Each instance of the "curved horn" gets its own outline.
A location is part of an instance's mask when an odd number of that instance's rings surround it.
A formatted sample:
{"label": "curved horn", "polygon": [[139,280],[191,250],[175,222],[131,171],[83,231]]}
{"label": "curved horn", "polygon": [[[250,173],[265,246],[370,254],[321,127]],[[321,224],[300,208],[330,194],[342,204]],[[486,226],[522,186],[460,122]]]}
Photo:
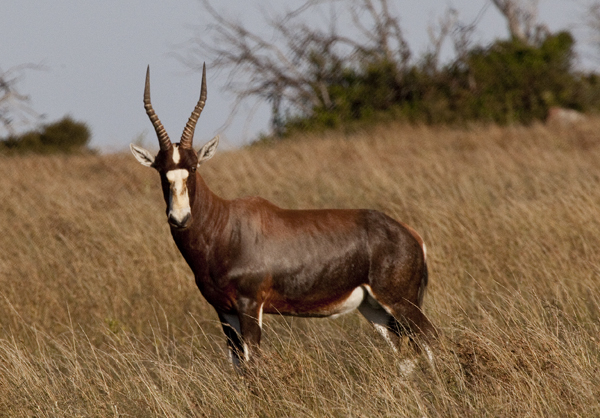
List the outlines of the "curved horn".
{"label": "curved horn", "polygon": [[161,150],[164,151],[168,150],[172,146],[168,135],[166,131],[155,112],[151,104],[150,93],[150,80],[149,65],[147,71],[145,84],[144,97],[144,105],[146,112],[149,117],[156,132]]}
{"label": "curved horn", "polygon": [[207,96],[206,79],[206,67],[204,62],[203,67],[202,80],[201,91],[199,100],[186,125],[180,141],[180,148],[184,148],[191,149],[192,147],[194,132],[196,124],[204,107],[206,100]]}

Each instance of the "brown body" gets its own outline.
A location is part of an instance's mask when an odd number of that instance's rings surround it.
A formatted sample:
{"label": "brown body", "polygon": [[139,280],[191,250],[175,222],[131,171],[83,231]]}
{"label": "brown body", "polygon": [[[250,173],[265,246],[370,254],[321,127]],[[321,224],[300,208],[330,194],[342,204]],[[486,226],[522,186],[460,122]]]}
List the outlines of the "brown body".
{"label": "brown body", "polygon": [[372,210],[286,210],[258,197],[224,200],[211,192],[195,168],[213,156],[219,140],[214,138],[197,153],[191,147],[193,128],[206,99],[205,78],[199,104],[190,119],[194,118],[190,136],[187,127],[180,144],[171,144],[150,105],[148,77],[145,96],[146,109],[157,131],[161,150],[155,158],[141,148],[132,146],[133,153],[142,164],[154,167],[160,174],[172,235],[181,253],[194,273],[197,285],[205,299],[215,308],[223,325],[236,364],[248,359],[260,342],[263,313],[313,317],[335,316],[357,308],[395,348],[394,338],[403,334],[420,335],[425,343],[436,331],[420,309],[427,282],[425,245],[415,231],[380,212]]}
{"label": "brown body", "polygon": [[426,265],[420,240],[408,229],[380,212],[368,210],[288,210],[280,208],[263,199],[254,197],[228,201],[218,198],[206,187],[199,174],[196,174],[197,196],[192,211],[192,219],[199,220],[183,230],[172,228],[172,235],[179,249],[195,274],[198,286],[204,296],[219,312],[237,314],[239,310],[237,301],[241,298],[250,298],[263,305],[263,312],[305,316],[329,316],[336,306],[357,287],[368,284],[376,294],[386,295],[392,301],[405,298],[417,303],[424,283]]}

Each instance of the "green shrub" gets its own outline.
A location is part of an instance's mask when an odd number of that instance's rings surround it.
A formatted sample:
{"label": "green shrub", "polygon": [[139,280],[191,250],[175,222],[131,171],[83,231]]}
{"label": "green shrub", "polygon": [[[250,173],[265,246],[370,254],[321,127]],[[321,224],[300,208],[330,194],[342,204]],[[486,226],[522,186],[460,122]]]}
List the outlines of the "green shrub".
{"label": "green shrub", "polygon": [[505,123],[528,123],[535,119],[542,119],[546,116],[549,106],[566,106],[573,105],[573,92],[577,81],[572,71],[573,50],[574,42],[570,33],[562,32],[556,35],[550,35],[538,47],[525,44],[518,40],[496,42],[490,47],[484,50],[480,49],[472,51],[467,59],[468,75],[475,81],[466,115],[470,118]]}
{"label": "green shrub", "polygon": [[85,123],[76,121],[68,116],[56,122],[44,125],[38,130],[32,130],[20,135],[12,136],[0,141],[0,148],[10,152],[55,153],[70,153],[91,151],[88,146],[91,136],[90,130]]}
{"label": "green shrub", "polygon": [[317,131],[333,128],[353,129],[358,124],[362,125],[394,119],[403,119],[411,122],[431,124],[443,123],[448,124],[482,121],[504,124],[526,124],[546,118],[549,107],[558,106],[587,111],[600,109],[600,78],[595,74],[578,74],[573,70],[574,40],[568,31],[548,35],[536,45],[530,45],[516,39],[495,42],[486,47],[474,47],[467,54],[438,70],[432,68],[427,60],[408,68],[400,68],[400,63],[373,60],[368,54],[357,58],[357,62],[331,66],[327,78],[327,92],[331,100],[331,106],[313,106],[311,115],[291,115],[285,120],[283,132],[288,135],[296,131]]}

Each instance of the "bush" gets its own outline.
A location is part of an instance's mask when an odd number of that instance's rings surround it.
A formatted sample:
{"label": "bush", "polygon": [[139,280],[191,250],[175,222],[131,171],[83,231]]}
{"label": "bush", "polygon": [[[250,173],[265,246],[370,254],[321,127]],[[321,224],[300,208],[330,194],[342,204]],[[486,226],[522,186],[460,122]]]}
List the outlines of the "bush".
{"label": "bush", "polygon": [[540,46],[530,46],[518,40],[496,42],[489,49],[472,51],[467,59],[468,74],[474,81],[468,107],[464,109],[465,115],[469,118],[505,123],[517,122],[526,123],[545,117],[550,106],[572,106],[583,107],[573,102],[573,94],[577,81],[572,71],[573,48],[574,44],[572,36],[567,31],[546,37]]}
{"label": "bush", "polygon": [[327,90],[333,104],[329,107],[313,106],[311,115],[294,115],[285,121],[284,132],[288,135],[296,131],[317,131],[333,128],[353,129],[358,124],[362,125],[394,119],[403,119],[411,122],[431,124],[441,123],[450,124],[476,120],[504,124],[518,123],[527,124],[535,120],[544,120],[551,105],[587,111],[600,109],[600,83],[597,74],[578,75],[573,69],[574,41],[569,32],[548,35],[536,45],[527,44],[517,39],[497,41],[486,47],[475,47],[462,57],[438,70],[432,69],[427,59],[414,66],[400,69],[400,63],[363,59],[359,65],[350,63],[329,76]]}
{"label": "bush", "polygon": [[1,141],[0,140],[1,148],[10,152],[56,153],[64,153],[89,152],[88,144],[92,135],[86,123],[76,121],[68,116],[56,122],[45,125],[38,130],[29,131],[23,134],[15,136],[11,136]]}

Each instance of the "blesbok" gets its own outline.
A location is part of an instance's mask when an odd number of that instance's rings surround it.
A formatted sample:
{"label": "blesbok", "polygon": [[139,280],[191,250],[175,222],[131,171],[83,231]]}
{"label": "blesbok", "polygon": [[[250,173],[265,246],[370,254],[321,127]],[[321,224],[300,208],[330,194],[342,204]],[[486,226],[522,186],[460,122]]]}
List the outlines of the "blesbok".
{"label": "blesbok", "polygon": [[147,69],[143,105],[157,133],[160,149],[157,155],[132,144],[131,151],[139,162],[158,171],[167,208],[166,212],[173,239],[194,274],[199,291],[215,309],[221,322],[235,366],[250,359],[259,347],[264,313],[309,317],[334,317],[358,309],[396,350],[401,336],[408,335],[418,351],[423,345],[431,359],[428,342],[436,336],[436,330],[420,309],[428,281],[425,246],[420,236],[411,228],[375,210],[285,210],[259,197],[248,197],[231,200],[221,199],[207,187],[197,168],[216,154],[218,136],[210,140],[197,154],[192,147],[195,126],[206,102],[206,70],[204,66],[200,98],[186,125],[179,144],[172,142],[151,105],[149,73]]}

